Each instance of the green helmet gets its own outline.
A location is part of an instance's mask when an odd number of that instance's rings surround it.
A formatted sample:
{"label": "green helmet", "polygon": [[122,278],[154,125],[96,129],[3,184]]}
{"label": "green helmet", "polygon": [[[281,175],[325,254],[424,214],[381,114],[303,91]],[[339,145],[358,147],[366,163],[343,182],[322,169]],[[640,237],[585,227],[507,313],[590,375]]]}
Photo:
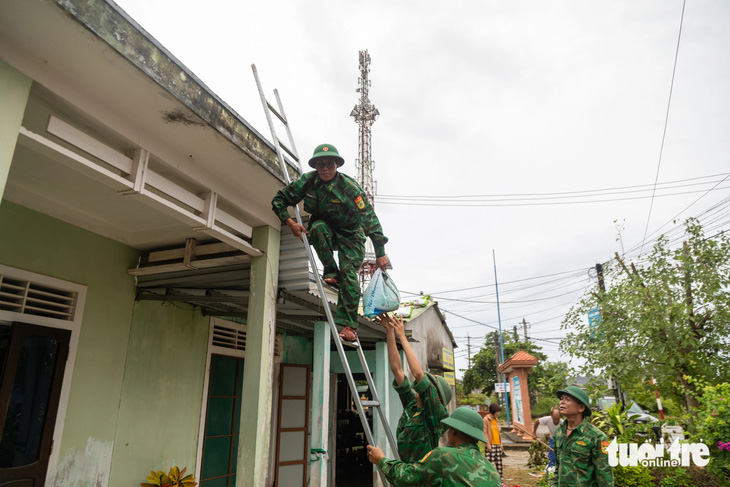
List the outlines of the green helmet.
{"label": "green helmet", "polygon": [[447,380],[442,376],[436,376],[430,373],[426,373],[425,375],[436,388],[438,392],[441,402],[444,406],[448,406],[452,398],[452,392],[451,387]]}
{"label": "green helmet", "polygon": [[463,406],[456,409],[449,417],[442,420],[441,422],[454,429],[463,433],[476,440],[487,442],[484,432],[484,423],[480,414],[467,406]]}
{"label": "green helmet", "polygon": [[313,155],[308,162],[310,167],[315,168],[315,163],[317,159],[324,157],[329,157],[334,159],[337,161],[338,167],[342,166],[344,164],[344,160],[339,154],[337,150],[333,145],[329,144],[321,144],[314,149]]}
{"label": "green helmet", "polygon": [[583,413],[583,417],[590,416],[592,413],[590,404],[590,400],[588,394],[584,390],[577,386],[569,386],[564,389],[557,391],[557,395],[559,399],[565,394],[570,395],[586,407]]}

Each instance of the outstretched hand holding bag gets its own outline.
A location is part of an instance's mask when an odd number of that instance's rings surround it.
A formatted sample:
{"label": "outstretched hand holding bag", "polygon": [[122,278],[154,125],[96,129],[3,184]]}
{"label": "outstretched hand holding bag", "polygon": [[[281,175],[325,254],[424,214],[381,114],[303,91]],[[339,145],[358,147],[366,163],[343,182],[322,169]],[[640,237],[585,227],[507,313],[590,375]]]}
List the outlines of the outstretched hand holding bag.
{"label": "outstretched hand holding bag", "polygon": [[378,268],[372,278],[368,286],[363,295],[363,312],[365,317],[369,318],[373,318],[383,313],[398,309],[400,304],[400,297],[399,292],[392,278],[382,269]]}

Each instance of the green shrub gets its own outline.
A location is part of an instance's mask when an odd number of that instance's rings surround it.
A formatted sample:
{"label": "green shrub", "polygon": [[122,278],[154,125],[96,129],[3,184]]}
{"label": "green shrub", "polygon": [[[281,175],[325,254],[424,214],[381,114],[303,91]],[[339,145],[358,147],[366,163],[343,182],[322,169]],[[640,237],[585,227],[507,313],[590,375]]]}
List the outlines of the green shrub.
{"label": "green shrub", "polygon": [[[528,450],[529,459],[528,459],[527,466],[531,468],[534,467],[538,468],[546,466],[548,463],[548,447],[542,443],[538,441],[533,441]],[[549,441],[546,437],[545,442]]]}
{"label": "green shrub", "polygon": [[624,467],[618,466],[613,468],[614,480],[615,487],[645,487],[655,485],[654,478],[649,468],[640,465],[633,467]]}
{"label": "green shrub", "polygon": [[730,383],[722,383],[715,386],[704,386],[702,395],[699,400],[700,404],[694,423],[696,433],[693,440],[707,444],[710,450],[711,462],[707,469],[719,478],[730,482],[730,451],[719,448],[718,442],[727,443],[730,439]]}
{"label": "green shrub", "polygon": [[537,402],[531,409],[531,414],[533,418],[537,418],[550,415],[551,409],[558,405],[558,401],[556,397],[550,396],[542,396]]}
{"label": "green shrub", "polygon": [[692,486],[692,479],[689,473],[688,469],[680,467],[671,467],[664,470],[659,486],[662,487],[688,487]]}

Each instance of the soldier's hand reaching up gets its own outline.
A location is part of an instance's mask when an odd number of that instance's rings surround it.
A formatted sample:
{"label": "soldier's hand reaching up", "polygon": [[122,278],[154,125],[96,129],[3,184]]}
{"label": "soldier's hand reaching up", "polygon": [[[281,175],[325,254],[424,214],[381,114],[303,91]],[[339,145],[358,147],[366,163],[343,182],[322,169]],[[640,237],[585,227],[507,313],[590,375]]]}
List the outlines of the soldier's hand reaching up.
{"label": "soldier's hand reaching up", "polygon": [[396,336],[402,339],[406,339],[405,338],[404,322],[402,318],[398,316],[394,316],[391,320],[391,325],[395,332]]}

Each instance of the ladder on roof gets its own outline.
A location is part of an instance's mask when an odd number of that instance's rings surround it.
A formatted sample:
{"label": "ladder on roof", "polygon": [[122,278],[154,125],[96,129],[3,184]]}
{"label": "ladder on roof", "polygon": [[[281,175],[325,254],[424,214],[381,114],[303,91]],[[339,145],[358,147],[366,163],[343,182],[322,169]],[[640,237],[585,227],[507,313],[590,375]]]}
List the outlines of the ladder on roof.
{"label": "ladder on roof", "polygon": [[[330,328],[347,380],[368,444],[376,446],[371,428],[368,422],[364,408],[368,407],[376,409],[395,459],[399,459],[397,445],[390,428],[376,389],[359,339],[355,342],[348,342],[340,339],[329,304],[326,299],[322,278],[318,272],[312,249],[308,242],[307,234],[302,233],[302,240],[307,252],[310,264],[314,270],[315,281]],[[277,106],[273,106],[266,98],[255,65],[252,65],[252,69],[282,170],[287,184],[291,182],[287,166],[299,163],[299,171],[303,172],[301,163],[294,142],[278,91],[274,89]],[[344,349],[344,345],[355,348],[370,391],[372,395],[372,401],[361,400]],[[284,126],[288,137],[288,146],[277,135],[272,112]],[[302,225],[301,215],[298,206],[294,206],[296,221]],[[384,475],[379,471],[384,486],[388,484]]]}

